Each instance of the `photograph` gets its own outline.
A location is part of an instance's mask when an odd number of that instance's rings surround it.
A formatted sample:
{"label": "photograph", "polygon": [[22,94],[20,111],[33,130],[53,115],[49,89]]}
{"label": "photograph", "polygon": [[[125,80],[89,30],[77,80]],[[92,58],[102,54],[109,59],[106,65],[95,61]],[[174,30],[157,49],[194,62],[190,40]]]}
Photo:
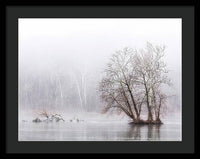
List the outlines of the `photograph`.
{"label": "photograph", "polygon": [[18,141],[100,141],[107,142],[120,141],[133,142],[182,141],[182,18],[18,18]]}

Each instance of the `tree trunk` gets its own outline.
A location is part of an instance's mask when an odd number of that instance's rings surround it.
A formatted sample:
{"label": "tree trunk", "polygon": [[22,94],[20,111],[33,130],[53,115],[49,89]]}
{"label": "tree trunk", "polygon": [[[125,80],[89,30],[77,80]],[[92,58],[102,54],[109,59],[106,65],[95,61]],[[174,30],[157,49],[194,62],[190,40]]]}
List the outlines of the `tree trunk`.
{"label": "tree trunk", "polygon": [[141,118],[140,117],[140,115],[136,106],[136,104],[131,90],[128,84],[127,83],[128,90],[132,100],[135,112],[136,112],[137,119]]}
{"label": "tree trunk", "polygon": [[154,107],[155,119],[159,118],[158,117],[158,112],[157,101],[155,93],[153,86],[152,88],[153,101]]}
{"label": "tree trunk", "polygon": [[156,120],[157,122],[161,122],[160,117],[160,112],[162,101],[161,97],[160,100],[157,113]]}
{"label": "tree trunk", "polygon": [[[137,110],[136,104],[131,90],[125,74],[122,68],[120,67],[125,80],[125,83],[128,89],[128,91],[131,97],[131,98],[137,118],[139,118],[139,112],[138,112],[138,109]],[[121,84],[121,85],[123,85]],[[122,87],[123,87],[123,86]],[[132,111],[132,110],[131,111]]]}
{"label": "tree trunk", "polygon": [[149,91],[147,89],[146,84],[145,84],[146,98],[147,105],[148,113],[148,121],[152,122],[153,120],[153,118],[150,106],[149,101]]}
{"label": "tree trunk", "polygon": [[122,86],[123,95],[127,104],[129,110],[131,114],[131,117],[132,115],[135,119],[135,117],[132,110],[131,106],[128,99],[126,95],[126,93],[123,86],[121,82],[120,81],[121,88]]}

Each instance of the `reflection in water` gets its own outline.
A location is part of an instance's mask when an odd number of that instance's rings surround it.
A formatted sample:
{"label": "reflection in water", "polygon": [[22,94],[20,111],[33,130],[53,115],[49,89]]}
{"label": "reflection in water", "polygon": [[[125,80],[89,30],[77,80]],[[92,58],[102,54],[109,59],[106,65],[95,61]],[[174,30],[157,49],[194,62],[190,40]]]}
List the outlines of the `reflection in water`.
{"label": "reflection in water", "polygon": [[[153,139],[154,140],[160,140],[160,129],[162,125],[136,125],[130,124],[129,129],[127,132],[127,136],[130,138],[134,139],[135,140],[141,140],[141,137],[142,139],[145,135],[143,132],[140,131],[142,131],[146,132],[146,137],[147,135],[146,139],[149,140]],[[143,134],[144,136],[142,136]]]}
{"label": "reflection in water", "polygon": [[19,130],[19,141],[150,141],[148,140],[155,141],[181,141],[181,124],[174,124],[152,125],[136,125],[124,123],[66,123],[30,123],[20,123]]}
{"label": "reflection in water", "polygon": [[156,140],[159,140],[160,138],[160,129],[161,125],[148,125],[148,139],[152,139],[152,138]]}

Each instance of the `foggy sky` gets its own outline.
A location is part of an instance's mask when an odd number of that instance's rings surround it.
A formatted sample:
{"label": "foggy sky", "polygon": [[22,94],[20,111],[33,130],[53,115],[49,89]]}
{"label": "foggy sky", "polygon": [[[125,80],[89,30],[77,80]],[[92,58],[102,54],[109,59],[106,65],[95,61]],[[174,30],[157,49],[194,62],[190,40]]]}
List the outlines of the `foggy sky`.
{"label": "foggy sky", "polygon": [[102,72],[111,55],[117,50],[121,49],[124,47],[141,48],[145,47],[147,41],[157,45],[166,45],[166,61],[168,68],[170,71],[169,75],[174,85],[170,90],[180,97],[181,95],[181,61],[182,57],[181,48],[182,34],[181,36],[182,28],[182,20],[177,18],[167,19],[162,19],[158,18],[154,19],[140,19],[136,18],[120,19],[91,19],[93,18],[88,19],[84,18],[80,19],[65,18],[57,19],[47,19],[19,18],[19,71],[35,72],[62,71],[71,72],[69,71],[79,70],[84,71],[88,74],[88,78],[92,78],[99,79]]}

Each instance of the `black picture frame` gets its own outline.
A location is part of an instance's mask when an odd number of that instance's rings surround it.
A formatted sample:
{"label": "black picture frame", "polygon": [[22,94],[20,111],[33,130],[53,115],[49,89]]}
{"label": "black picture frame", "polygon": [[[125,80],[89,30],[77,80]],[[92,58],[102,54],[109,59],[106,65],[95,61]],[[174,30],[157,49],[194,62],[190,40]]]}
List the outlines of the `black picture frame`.
{"label": "black picture frame", "polygon": [[[195,40],[195,34],[198,26],[194,27],[197,21],[197,17],[195,16],[198,10],[198,3],[195,1],[176,1],[170,2],[166,1],[162,4],[157,1],[136,1],[133,3],[122,3],[117,2],[114,4],[108,3],[106,4],[101,2],[94,4],[90,3],[86,4],[80,1],[78,5],[72,2],[52,1],[31,1],[27,2],[23,1],[5,1],[3,4],[2,11],[4,18],[4,27],[3,29],[5,45],[4,45],[6,73],[5,77],[6,81],[5,88],[6,86],[6,101],[4,113],[5,117],[5,153],[11,154],[30,153],[49,153],[53,154],[62,153],[114,153],[152,153],[188,153],[193,154],[195,151],[194,142],[195,144],[194,132],[195,128],[194,117],[195,110],[194,91],[195,87],[194,86],[194,53],[198,50],[194,48],[197,43]],[[182,18],[182,99],[183,106],[182,111],[182,141],[180,142],[171,141],[161,142],[139,142],[135,141],[131,142],[73,142],[66,141],[60,142],[18,142],[18,59],[18,26],[17,19],[22,17],[33,18]]]}

